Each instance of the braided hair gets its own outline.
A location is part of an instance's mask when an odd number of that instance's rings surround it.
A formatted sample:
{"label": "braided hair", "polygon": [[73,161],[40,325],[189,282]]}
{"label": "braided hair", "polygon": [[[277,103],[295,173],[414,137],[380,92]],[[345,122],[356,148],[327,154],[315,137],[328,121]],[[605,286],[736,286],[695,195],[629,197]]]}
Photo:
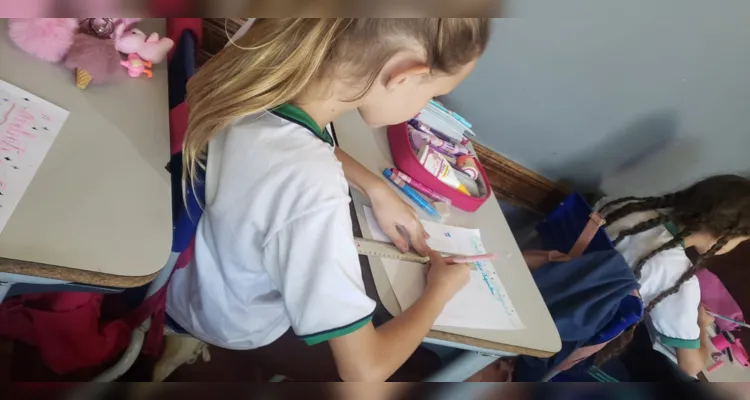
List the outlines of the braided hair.
{"label": "braided hair", "polygon": [[[673,238],[639,259],[633,268],[634,275],[640,280],[645,264],[660,252],[680,246],[683,241],[692,234],[701,232],[710,234],[718,240],[709,250],[698,256],[690,268],[683,273],[673,286],[659,294],[645,306],[644,315],[648,314],[664,299],[678,292],[683,284],[692,278],[702,268],[704,260],[717,254],[730,241],[738,237],[750,236],[750,180],[736,175],[721,175],[705,179],[684,190],[657,197],[626,197],[609,202],[602,207],[601,212],[614,205],[628,203],[606,215],[607,223],[612,223],[633,213],[651,210],[669,209],[669,212],[637,224],[620,232],[613,242],[616,246],[626,237],[641,233],[668,222],[673,222],[680,229]],[[596,365],[602,365],[612,357],[620,354],[632,340],[634,328],[631,328],[611,342],[596,355]]]}

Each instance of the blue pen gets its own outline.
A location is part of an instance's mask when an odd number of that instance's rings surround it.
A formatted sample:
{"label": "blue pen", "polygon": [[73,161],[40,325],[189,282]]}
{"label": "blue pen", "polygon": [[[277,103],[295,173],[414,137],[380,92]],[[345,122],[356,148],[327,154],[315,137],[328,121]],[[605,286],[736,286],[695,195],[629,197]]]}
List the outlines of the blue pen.
{"label": "blue pen", "polygon": [[400,188],[404,194],[430,215],[437,218],[442,218],[440,214],[433,208],[431,204],[418,194],[412,187],[392,173],[391,169],[388,168],[383,171],[383,175],[394,184]]}

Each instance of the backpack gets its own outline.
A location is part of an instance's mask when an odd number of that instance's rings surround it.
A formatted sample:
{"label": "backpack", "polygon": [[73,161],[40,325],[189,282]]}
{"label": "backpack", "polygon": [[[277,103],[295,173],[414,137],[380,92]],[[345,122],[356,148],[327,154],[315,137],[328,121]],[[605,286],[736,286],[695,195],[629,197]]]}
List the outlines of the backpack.
{"label": "backpack", "polygon": [[560,334],[562,345],[561,351],[547,359],[522,356],[515,363],[513,381],[532,381],[547,380],[581,362],[592,363],[592,356],[625,331],[638,323],[643,314],[643,304],[638,293],[638,282],[631,269],[621,254],[615,249],[603,228],[605,221],[598,213],[594,212],[580,194],[572,193],[536,227],[541,241],[541,249],[524,251],[524,257]]}

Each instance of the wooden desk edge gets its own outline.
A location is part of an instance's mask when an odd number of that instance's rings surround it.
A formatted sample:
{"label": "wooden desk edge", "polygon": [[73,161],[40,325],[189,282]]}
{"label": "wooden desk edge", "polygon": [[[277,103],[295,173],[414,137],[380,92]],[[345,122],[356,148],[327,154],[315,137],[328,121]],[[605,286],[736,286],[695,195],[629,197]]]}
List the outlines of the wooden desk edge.
{"label": "wooden desk edge", "polygon": [[524,355],[542,358],[548,358],[557,353],[547,351],[506,344],[456,334],[434,330],[431,330],[427,337],[436,339],[469,345],[474,347],[496,351],[500,351],[520,355]]}
{"label": "wooden desk edge", "polygon": [[160,269],[150,275],[140,276],[123,276],[58,266],[40,263],[4,258],[0,257],[0,272],[39,277],[92,285],[121,288],[130,288],[144,285],[154,280],[161,270]]}

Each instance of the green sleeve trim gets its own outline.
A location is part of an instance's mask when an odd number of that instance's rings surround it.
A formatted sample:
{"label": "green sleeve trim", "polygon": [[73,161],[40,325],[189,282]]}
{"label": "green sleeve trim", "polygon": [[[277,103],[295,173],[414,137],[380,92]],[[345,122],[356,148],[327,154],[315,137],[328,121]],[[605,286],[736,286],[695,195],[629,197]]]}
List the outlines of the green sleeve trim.
{"label": "green sleeve trim", "polygon": [[690,349],[700,349],[700,340],[698,339],[690,340],[674,338],[663,335],[660,335],[661,342],[665,345],[677,348]]}
{"label": "green sleeve trim", "polygon": [[344,336],[354,332],[371,322],[372,318],[372,313],[366,317],[353,323],[343,327],[330,330],[316,334],[302,337],[307,345],[313,345],[328,341],[334,338]]}
{"label": "green sleeve trim", "polygon": [[600,382],[618,382],[620,381],[606,373],[596,366],[592,366],[588,371],[588,374],[593,378]]}

